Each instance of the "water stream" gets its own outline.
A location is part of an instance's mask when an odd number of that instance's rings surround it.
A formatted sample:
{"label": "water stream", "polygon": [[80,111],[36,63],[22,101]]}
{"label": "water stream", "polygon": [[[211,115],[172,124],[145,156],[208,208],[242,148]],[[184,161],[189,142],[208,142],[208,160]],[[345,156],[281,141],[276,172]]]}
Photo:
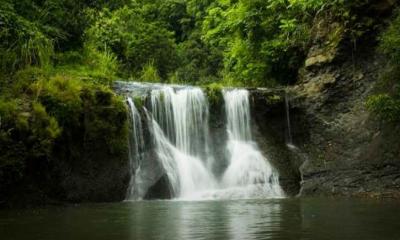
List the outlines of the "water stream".
{"label": "water stream", "polygon": [[[200,88],[162,85],[150,85],[149,96],[149,104],[143,107],[153,140],[157,157],[168,179],[172,193],[175,198],[187,200],[222,199],[276,198],[283,197],[284,193],[279,185],[278,174],[265,156],[259,151],[256,143],[252,140],[249,95],[249,91],[236,89],[223,91],[226,116],[226,129],[228,136],[224,149],[228,163],[222,176],[214,176],[214,161],[223,161],[223,159],[216,159],[212,153],[210,144],[209,121],[209,107],[206,95]],[[140,164],[133,164],[141,161],[136,142],[139,140],[134,140],[130,152],[136,152],[131,156],[140,160],[131,160],[132,175],[128,194],[130,199],[138,199],[135,195],[136,191],[143,192],[144,188],[140,178],[147,173],[141,170]],[[128,97],[128,105],[132,114],[133,132],[132,136],[137,137],[138,127],[141,120],[134,102]]]}
{"label": "water stream", "polygon": [[267,158],[265,158],[259,150],[256,143],[252,141],[250,122],[251,118],[250,112],[249,93],[247,90],[231,90],[223,92],[227,119],[227,124],[228,138],[227,147],[229,155],[229,164],[227,169],[223,176],[223,186],[226,188],[233,188],[236,198],[272,197],[284,196],[281,188],[280,188],[277,171],[271,165]]}
{"label": "water stream", "polygon": [[129,119],[130,125],[129,148],[129,153],[130,171],[131,177],[127,194],[127,199],[139,198],[144,195],[145,189],[141,188],[143,180],[143,178],[141,170],[142,154],[144,147],[143,131],[143,127],[141,122],[141,118],[140,114],[138,110],[135,106],[134,102],[131,97],[127,97],[127,102],[131,113]]}

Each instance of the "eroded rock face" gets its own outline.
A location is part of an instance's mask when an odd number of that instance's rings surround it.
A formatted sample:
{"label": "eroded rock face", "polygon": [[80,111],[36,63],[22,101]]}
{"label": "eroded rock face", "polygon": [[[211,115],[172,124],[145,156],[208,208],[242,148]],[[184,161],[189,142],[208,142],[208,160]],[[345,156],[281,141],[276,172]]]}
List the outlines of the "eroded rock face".
{"label": "eroded rock face", "polygon": [[354,50],[343,47],[336,57],[340,57],[341,61],[333,61],[317,68],[306,68],[302,70],[300,84],[291,88],[293,96],[292,105],[304,112],[302,119],[307,122],[309,138],[304,139],[304,143],[298,146],[307,155],[307,159],[300,169],[302,173],[302,195],[374,195],[390,195],[397,196],[400,191],[400,137],[400,127],[381,124],[370,115],[365,105],[366,100],[373,92],[374,86],[378,81],[380,72],[385,64],[385,59],[376,52],[376,41],[367,41],[358,45],[363,47],[351,54],[347,53]]}
{"label": "eroded rock face", "polygon": [[373,45],[366,45],[364,49],[360,49],[353,59],[349,59],[341,63],[333,63],[318,67],[303,70],[303,77],[298,85],[289,88],[291,132],[294,144],[297,148],[290,149],[286,146],[287,140],[287,126],[285,112],[284,92],[277,90],[252,90],[252,111],[254,136],[260,148],[279,171],[281,185],[289,195],[294,195],[301,186],[300,196],[318,195],[373,196],[383,196],[400,197],[400,126],[381,124],[370,114],[365,105],[366,100],[372,93],[385,60],[375,52]]}
{"label": "eroded rock face", "polygon": [[323,16],[316,17],[313,24],[312,33],[314,37],[313,39],[312,46],[309,51],[306,58],[305,63],[305,68],[307,69],[320,67],[330,63],[334,61],[336,57],[339,50],[340,44],[343,38],[345,32],[344,27],[329,16],[321,15]]}
{"label": "eroded rock face", "polygon": [[209,118],[209,131],[210,135],[209,140],[211,141],[210,145],[212,154],[214,158],[214,164],[213,169],[214,176],[221,177],[227,167],[229,163],[228,162],[226,148],[226,144],[228,137],[226,126],[227,121],[226,116],[224,103],[222,93],[221,94],[217,101],[210,103],[209,109],[210,113]]}
{"label": "eroded rock face", "polygon": [[[400,126],[385,124],[381,123],[371,116],[365,105],[366,100],[373,92],[386,61],[376,50],[378,44],[375,39],[379,31],[367,33],[357,44],[357,49],[350,44],[342,27],[333,21],[329,21],[329,16],[322,16],[315,19],[312,46],[306,58],[304,68],[300,70],[298,84],[289,88],[292,131],[293,141],[297,148],[289,154],[285,153],[283,145],[284,124],[280,123],[278,119],[282,119],[279,109],[284,109],[283,104],[278,102],[274,112],[274,105],[266,104],[265,100],[259,101],[254,105],[253,115],[260,130],[258,140],[279,169],[290,169],[291,173],[280,170],[283,185],[285,188],[287,176],[300,172],[301,188],[300,196],[319,195],[374,196],[385,196],[400,197]],[[378,16],[382,19],[390,14],[394,1],[373,1],[368,9],[365,9],[365,16]],[[277,161],[268,147],[275,144],[281,150],[276,156],[282,158]],[[282,163],[291,164],[286,166]]]}

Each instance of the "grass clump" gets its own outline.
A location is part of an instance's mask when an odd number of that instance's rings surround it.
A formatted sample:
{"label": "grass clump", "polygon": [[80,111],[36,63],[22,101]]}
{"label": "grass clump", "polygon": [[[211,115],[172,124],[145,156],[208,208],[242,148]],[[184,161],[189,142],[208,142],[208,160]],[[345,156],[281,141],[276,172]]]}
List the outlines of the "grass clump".
{"label": "grass clump", "polygon": [[387,30],[381,35],[379,49],[388,59],[388,63],[380,77],[380,81],[377,86],[377,93],[369,97],[366,103],[368,109],[380,119],[386,122],[400,122],[400,15],[399,11],[391,23]]}
{"label": "grass clump", "polygon": [[203,86],[203,90],[204,89],[207,96],[208,100],[211,105],[214,105],[222,102],[223,98],[222,90],[224,88],[222,84],[216,83],[213,83]]}

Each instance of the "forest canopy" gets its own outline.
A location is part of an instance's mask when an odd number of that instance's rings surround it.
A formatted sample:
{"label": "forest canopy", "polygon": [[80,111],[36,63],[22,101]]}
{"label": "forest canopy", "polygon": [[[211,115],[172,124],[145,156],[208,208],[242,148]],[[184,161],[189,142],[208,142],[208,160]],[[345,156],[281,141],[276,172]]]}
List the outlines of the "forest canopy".
{"label": "forest canopy", "polygon": [[103,78],[107,81],[118,78],[151,81],[175,82],[197,84],[216,82],[232,85],[261,86],[270,86],[294,82],[299,68],[303,65],[307,51],[310,46],[310,37],[313,25],[320,15],[329,15],[332,20],[340,22],[356,35],[362,31],[356,10],[371,1],[317,0],[173,0],[83,0],[2,0],[0,7],[0,45],[1,69],[3,81],[19,70],[28,66],[47,67],[71,74],[90,77]]}

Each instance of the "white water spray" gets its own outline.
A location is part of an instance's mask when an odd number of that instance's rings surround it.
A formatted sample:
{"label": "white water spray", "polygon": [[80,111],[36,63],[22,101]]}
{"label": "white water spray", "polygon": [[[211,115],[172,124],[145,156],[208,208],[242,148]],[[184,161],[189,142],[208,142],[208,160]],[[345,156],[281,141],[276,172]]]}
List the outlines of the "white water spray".
{"label": "white water spray", "polygon": [[284,195],[279,183],[277,171],[271,165],[258,149],[256,143],[252,142],[252,137],[250,123],[250,113],[249,94],[247,90],[231,90],[223,92],[227,117],[228,141],[227,145],[230,162],[228,167],[223,177],[222,183],[225,188],[235,188],[239,187],[243,189],[242,198],[259,197],[281,197]]}
{"label": "white water spray", "polygon": [[204,93],[198,88],[185,88],[176,90],[167,86],[160,89],[153,90],[151,94],[151,99],[152,113],[155,119],[151,119],[156,147],[157,154],[168,176],[173,191],[175,195],[181,198],[191,198],[199,192],[215,188],[216,182],[211,170],[212,162],[212,158],[209,153],[208,140],[208,105]]}
{"label": "white water spray", "polygon": [[127,100],[128,105],[131,114],[129,119],[131,124],[131,134],[129,138],[129,150],[130,172],[130,176],[131,176],[127,193],[126,199],[139,199],[143,197],[145,193],[143,187],[142,189],[143,183],[142,185],[143,178],[141,170],[142,153],[144,146],[143,131],[140,114],[133,101],[131,97],[128,97]]}
{"label": "white water spray", "polygon": [[[208,124],[209,112],[207,100],[204,93],[200,88],[190,87],[174,87],[163,85],[155,85],[150,92],[150,111],[145,110],[151,130],[157,156],[167,176],[172,189],[173,195],[179,199],[189,200],[218,199],[270,198],[283,197],[284,193],[279,185],[278,176],[276,171],[258,149],[257,144],[252,141],[251,128],[250,124],[251,120],[249,98],[249,93],[245,90],[227,90],[223,92],[226,112],[228,139],[225,146],[229,163],[223,175],[219,178],[213,175],[214,158],[211,153],[209,143],[209,128]],[[137,169],[130,185],[134,186],[127,193],[140,191],[140,182],[145,173],[140,172],[140,164],[133,164]],[[132,120],[136,117],[133,101],[128,99],[128,103],[132,112]],[[135,152],[141,148],[131,144]],[[137,129],[133,128],[134,136],[140,138],[136,133]],[[140,159],[140,155],[135,157]]]}

